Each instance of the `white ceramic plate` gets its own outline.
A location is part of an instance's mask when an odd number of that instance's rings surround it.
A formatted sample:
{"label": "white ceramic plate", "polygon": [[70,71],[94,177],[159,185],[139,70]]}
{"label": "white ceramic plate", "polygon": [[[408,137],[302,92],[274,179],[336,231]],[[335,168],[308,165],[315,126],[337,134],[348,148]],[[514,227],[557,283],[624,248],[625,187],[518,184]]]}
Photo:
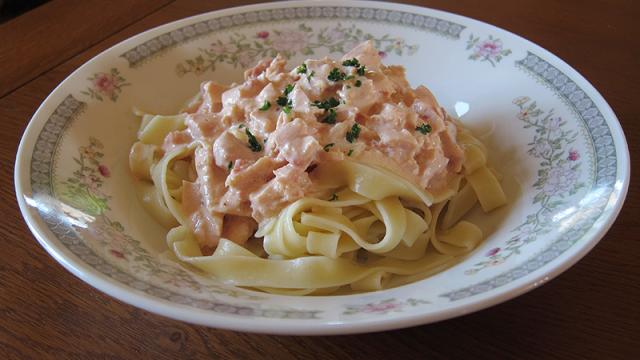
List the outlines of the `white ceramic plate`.
{"label": "white ceramic plate", "polygon": [[[119,299],[152,312],[198,324],[245,331],[286,334],[333,334],[378,331],[432,322],[472,312],[506,300],[537,287],[575,263],[595,245],[611,225],[622,206],[629,182],[629,155],[623,132],[612,110],[598,92],[581,75],[557,57],[530,42],[498,28],[460,16],[424,8],[376,2],[332,1],[300,1],[240,7],[200,15],[155,28],[114,46],[83,65],[54,90],[35,113],[23,137],[16,159],[15,182],[20,208],[31,230],[45,249],[66,268],[91,285]],[[503,220],[484,243],[459,265],[422,281],[394,289],[358,295],[326,297],[290,297],[264,294],[226,286],[188,271],[163,257],[164,232],[137,203],[127,166],[127,155],[138,124],[131,111],[133,106],[155,113],[172,113],[208,78],[224,83],[241,79],[242,69],[278,51],[291,58],[291,67],[307,57],[338,56],[366,38],[375,40],[388,64],[404,64],[412,85],[427,84],[445,108],[482,135],[501,171],[516,178],[523,186]]]}

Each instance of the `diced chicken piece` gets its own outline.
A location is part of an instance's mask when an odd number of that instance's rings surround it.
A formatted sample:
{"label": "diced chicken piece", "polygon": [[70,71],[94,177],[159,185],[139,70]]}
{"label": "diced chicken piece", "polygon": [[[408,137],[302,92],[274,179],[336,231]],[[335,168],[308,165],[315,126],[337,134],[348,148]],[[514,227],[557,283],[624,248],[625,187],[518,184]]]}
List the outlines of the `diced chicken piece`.
{"label": "diced chicken piece", "polygon": [[226,186],[227,186],[238,192],[241,198],[248,199],[250,193],[255,191],[274,177],[274,171],[283,165],[283,162],[269,157],[263,157],[254,162],[237,161],[228,177],[226,179]]}
{"label": "diced chicken piece", "polygon": [[202,113],[213,112],[217,112],[221,110],[222,106],[222,102],[221,97],[223,92],[227,90],[227,87],[224,86],[212,81],[206,81],[201,86],[202,102],[198,111],[198,112]]}
{"label": "diced chicken piece", "polygon": [[446,130],[439,133],[440,138],[444,155],[449,159],[449,170],[453,172],[460,172],[464,161],[464,152],[462,148],[457,144],[456,139],[457,130],[455,124],[448,122],[446,125]]}
{"label": "diced chicken piece", "polygon": [[445,115],[443,110],[440,106],[431,92],[425,86],[420,86],[416,88],[415,93],[416,98],[414,101],[412,106],[415,112],[423,117],[432,128],[432,132],[439,132],[444,130],[444,123]]}
{"label": "diced chicken piece", "polygon": [[228,164],[232,164],[237,160],[243,160],[254,161],[259,158],[259,154],[253,151],[248,147],[247,143],[242,141],[231,134],[230,132],[226,131],[214,142],[213,149],[215,163],[218,167],[225,168],[231,166]]}
{"label": "diced chicken piece", "polygon": [[254,79],[258,78],[267,69],[271,63],[273,59],[269,58],[265,58],[265,59],[260,60],[257,65],[252,68],[249,69],[244,72],[244,78],[245,80]]}
{"label": "diced chicken piece", "polygon": [[242,245],[254,234],[257,229],[258,225],[252,218],[243,216],[225,215],[224,218],[222,237],[230,240],[238,244]]}
{"label": "diced chicken piece", "polygon": [[369,40],[362,43],[358,45],[342,57],[342,61],[351,59],[356,58],[360,64],[365,65],[368,70],[378,71],[382,65],[380,55],[379,57],[378,51],[373,44],[373,42]]}
{"label": "diced chicken piece", "polygon": [[165,138],[163,143],[162,148],[165,153],[168,153],[180,146],[188,144],[192,142],[193,138],[188,130],[181,130],[179,131],[174,131],[168,134]]}
{"label": "diced chicken piece", "polygon": [[326,91],[335,84],[328,80],[328,76],[332,69],[338,66],[338,64],[327,58],[320,60],[310,60],[306,61],[307,67],[307,76],[301,76],[298,84],[308,95],[308,97],[314,100],[320,100]]}
{"label": "diced chicken piece", "polygon": [[212,141],[220,135],[225,129],[225,128],[220,115],[216,113],[202,113],[198,112],[198,113],[188,115],[186,118],[186,123],[188,131],[192,138]]}
{"label": "diced chicken piece", "polygon": [[317,157],[317,153],[322,150],[322,146],[318,142],[316,136],[318,132],[316,127],[319,126],[318,121],[310,121],[298,118],[285,124],[276,130],[270,138],[270,143],[279,149],[278,159],[284,160],[292,164],[305,168]]}
{"label": "diced chicken piece", "polygon": [[211,254],[216,247],[222,234],[223,218],[223,214],[206,210],[202,203],[203,197],[201,191],[201,187],[197,183],[183,182],[182,193],[182,203],[183,211],[187,214],[190,226],[201,249],[206,255]]}
{"label": "diced chicken piece", "polygon": [[281,82],[283,78],[288,76],[285,70],[286,65],[287,61],[284,57],[279,54],[271,61],[268,67],[265,71],[265,76],[267,80],[277,83]]}
{"label": "diced chicken piece", "polygon": [[254,193],[250,196],[252,211],[253,209],[252,217],[258,221],[262,221],[275,215],[285,206],[303,197],[308,190],[312,187],[312,183],[304,168],[289,164],[275,171],[275,178],[265,185],[258,191]]}
{"label": "diced chicken piece", "polygon": [[366,78],[362,78],[360,87],[351,86],[350,88],[345,87],[337,93],[345,101],[346,105],[352,106],[356,108],[361,112],[366,114],[373,105],[379,102],[382,94],[376,89],[372,80]]}
{"label": "diced chicken piece", "polygon": [[306,94],[300,86],[295,86],[289,97],[292,101],[292,109],[295,113],[302,114],[308,114],[312,112],[311,102]]}
{"label": "diced chicken piece", "polygon": [[437,135],[430,135],[421,150],[416,156],[416,160],[420,167],[420,185],[426,188],[433,177],[434,177],[446,170],[449,161],[443,152],[440,139]]}

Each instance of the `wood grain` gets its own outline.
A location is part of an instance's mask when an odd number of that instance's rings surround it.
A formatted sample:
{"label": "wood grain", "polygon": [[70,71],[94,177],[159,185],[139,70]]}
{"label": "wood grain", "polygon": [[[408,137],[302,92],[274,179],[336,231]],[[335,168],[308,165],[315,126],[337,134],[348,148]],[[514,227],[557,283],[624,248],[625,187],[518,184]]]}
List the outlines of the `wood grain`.
{"label": "wood grain", "polygon": [[[334,337],[293,337],[258,335],[211,329],[170,320],[126,305],[90,287],[66,271],[45,253],[28,230],[18,211],[13,188],[13,162],[20,137],[31,115],[50,91],[77,67],[108,47],[139,32],[176,19],[214,9],[249,3],[245,1],[218,2],[191,0],[178,0],[163,6],[152,6],[146,1],[130,2],[130,6],[113,6],[107,9],[103,2],[93,1],[78,7],[78,2],[55,0],[50,4],[0,27],[0,90],[1,125],[0,138],[0,242],[0,359],[84,359],[267,358],[290,359],[325,358],[329,359],[414,358],[444,359],[457,358],[499,359],[508,358],[557,358],[630,359],[640,357],[640,265],[637,260],[640,252],[640,190],[632,183],[625,206],[615,224],[601,242],[582,260],[561,276],[542,287],[511,301],[480,312],[440,323],[383,333]],[[640,113],[635,99],[640,92],[638,71],[639,47],[634,43],[640,34],[633,21],[640,9],[637,2],[627,0],[605,1],[501,1],[497,0],[423,1],[416,0],[411,3],[454,12],[492,23],[530,39],[565,59],[595,85],[612,106],[623,126],[632,156],[632,179],[639,178],[640,160],[634,155],[640,152]],[[109,20],[72,46],[56,39],[62,34],[72,36],[73,31],[41,32],[39,42],[49,45],[48,54],[65,54],[53,60],[31,62],[30,58],[43,56],[40,49],[29,45],[17,52],[9,51],[27,35],[7,30],[7,26],[55,28],[59,19],[53,9],[66,8],[66,20],[86,18],[92,9],[108,13]],[[21,77],[9,77],[4,64],[21,62],[24,68]]]}
{"label": "wood grain", "polygon": [[37,76],[57,65],[121,29],[169,3],[174,0],[119,0],[111,1],[89,0],[87,1],[52,1],[41,6],[0,26],[0,38],[3,42],[0,53],[0,97]]}

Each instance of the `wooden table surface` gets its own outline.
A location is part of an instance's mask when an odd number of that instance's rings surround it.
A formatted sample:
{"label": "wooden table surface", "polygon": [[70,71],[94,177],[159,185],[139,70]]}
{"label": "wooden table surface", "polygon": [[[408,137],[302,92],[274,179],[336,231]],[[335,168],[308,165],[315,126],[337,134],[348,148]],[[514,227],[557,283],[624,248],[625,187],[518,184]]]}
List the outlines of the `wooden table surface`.
{"label": "wooden table surface", "polygon": [[[171,320],[127,305],[92,288],[65,270],[49,256],[30,233],[19,212],[14,193],[13,166],[19,140],[32,114],[54,87],[79,66],[105,49],[144,30],[194,14],[254,2],[238,0],[218,1],[190,0],[138,0],[88,1],[54,0],[0,26],[0,215],[0,359],[135,358],[163,359],[208,357],[215,358],[430,358],[568,358],[623,359],[640,358],[640,189],[632,182],[624,208],[610,231],[584,259],[547,285],[508,302],[474,314],[430,325],[374,334],[331,337],[292,337],[259,335],[212,329]],[[636,102],[640,93],[640,32],[636,23],[640,12],[640,2],[633,0],[546,1],[528,0],[457,0],[415,0],[407,2],[461,14],[493,24],[525,37],[553,52],[577,69],[600,91],[616,112],[624,129],[632,156],[632,180],[638,178],[640,142],[640,106]]]}

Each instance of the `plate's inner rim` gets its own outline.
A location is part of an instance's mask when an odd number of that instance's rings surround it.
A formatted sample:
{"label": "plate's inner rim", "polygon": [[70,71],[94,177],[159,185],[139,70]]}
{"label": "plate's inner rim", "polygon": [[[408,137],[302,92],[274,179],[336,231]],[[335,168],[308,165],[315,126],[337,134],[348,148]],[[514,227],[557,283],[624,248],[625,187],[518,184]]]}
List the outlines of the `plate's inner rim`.
{"label": "plate's inner rim", "polygon": [[[611,131],[602,114],[589,97],[576,83],[558,69],[532,52],[528,52],[525,58],[514,63],[518,68],[534,75],[570,104],[588,129],[596,155],[596,177],[594,185],[601,188],[602,196],[586,210],[590,215],[581,220],[576,227],[576,231],[566,233],[540,253],[528,260],[524,264],[483,282],[440,295],[454,301],[490,291],[507,284],[538,269],[556,258],[576,243],[602,214],[613,191],[617,172],[616,152]],[[52,196],[54,156],[57,152],[60,139],[68,122],[72,121],[86,105],[69,94],[47,120],[36,142],[31,163],[31,186],[34,197],[43,196]],[[318,318],[320,311],[308,311],[255,308],[251,306],[238,306],[222,302],[194,299],[157,287],[151,286],[145,290],[137,289],[157,298],[222,313],[249,316],[257,316],[287,318]],[[68,249],[78,256],[89,266],[113,279],[130,287],[135,278],[106,263],[90,249],[81,249],[84,244],[70,225],[60,223],[51,212],[38,208],[40,216],[48,227]],[[383,9],[372,9],[385,11],[388,17],[391,12]],[[233,22],[233,16],[227,17]]]}
{"label": "plate's inner rim", "polygon": [[126,59],[130,68],[135,68],[154,57],[176,46],[210,34],[216,31],[261,23],[303,19],[308,20],[335,18],[346,20],[360,20],[381,22],[408,27],[436,34],[448,38],[456,40],[460,38],[460,33],[467,27],[454,22],[436,17],[403,11],[389,10],[379,8],[350,6],[303,6],[299,7],[281,7],[256,11],[252,10],[236,13],[232,15],[217,15],[213,14],[208,19],[180,27],[152,38],[132,48],[119,56]]}

